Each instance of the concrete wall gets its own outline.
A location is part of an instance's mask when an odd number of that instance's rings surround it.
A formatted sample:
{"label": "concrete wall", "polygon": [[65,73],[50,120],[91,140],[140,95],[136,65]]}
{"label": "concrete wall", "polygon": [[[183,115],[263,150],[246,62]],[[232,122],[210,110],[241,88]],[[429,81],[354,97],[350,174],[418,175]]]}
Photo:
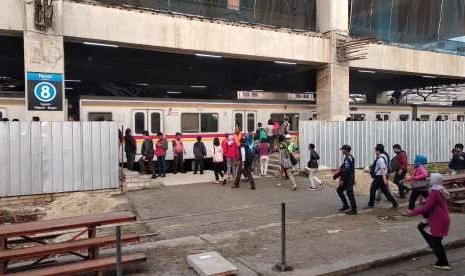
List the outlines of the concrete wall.
{"label": "concrete wall", "polygon": [[366,68],[387,71],[417,74],[434,75],[452,77],[465,77],[465,57],[432,52],[401,48],[385,45],[371,44],[368,49],[368,57],[364,60],[352,61],[350,64],[351,67],[362,68]]}
{"label": "concrete wall", "polygon": [[0,0],[0,31],[22,31],[24,27],[23,21],[24,7],[23,1],[19,0]]}
{"label": "concrete wall", "polygon": [[237,24],[222,22],[213,22],[206,20],[191,19],[184,16],[174,16],[170,15],[111,8],[100,6],[94,6],[64,1],[64,36],[140,45],[144,47],[163,49],[175,49],[176,51],[217,53],[229,56],[238,56],[263,59],[270,59],[291,60],[305,62],[326,63],[329,59],[327,49],[327,39],[306,34],[298,34],[280,30],[264,29]]}

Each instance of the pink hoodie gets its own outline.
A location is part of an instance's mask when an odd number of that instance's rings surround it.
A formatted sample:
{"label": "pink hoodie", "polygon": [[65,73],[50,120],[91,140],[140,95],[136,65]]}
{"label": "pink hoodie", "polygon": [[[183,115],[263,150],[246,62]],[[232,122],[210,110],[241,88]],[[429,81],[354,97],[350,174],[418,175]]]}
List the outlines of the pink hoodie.
{"label": "pink hoodie", "polygon": [[414,180],[418,181],[419,180],[426,180],[428,177],[428,173],[425,167],[421,165],[417,167],[416,167],[413,172],[412,176],[408,177],[405,181],[410,182]]}

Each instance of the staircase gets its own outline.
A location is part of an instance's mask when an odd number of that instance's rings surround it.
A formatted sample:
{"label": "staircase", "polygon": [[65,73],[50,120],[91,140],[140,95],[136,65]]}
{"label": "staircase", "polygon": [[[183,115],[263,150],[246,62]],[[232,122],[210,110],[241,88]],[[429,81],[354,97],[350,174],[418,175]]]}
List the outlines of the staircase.
{"label": "staircase", "polygon": [[126,190],[137,190],[147,188],[155,188],[162,187],[163,185],[163,181],[159,178],[155,179],[151,179],[152,175],[148,174],[139,174],[138,172],[125,169],[123,169],[123,184]]}
{"label": "staircase", "polygon": [[269,159],[267,175],[273,175],[271,176],[279,177],[280,175],[280,168],[279,153],[275,152],[270,154]]}

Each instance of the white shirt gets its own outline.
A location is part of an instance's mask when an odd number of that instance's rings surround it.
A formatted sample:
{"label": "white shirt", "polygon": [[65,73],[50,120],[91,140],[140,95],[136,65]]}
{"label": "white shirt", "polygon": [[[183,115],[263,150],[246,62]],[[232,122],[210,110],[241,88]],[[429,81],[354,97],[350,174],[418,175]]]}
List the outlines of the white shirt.
{"label": "white shirt", "polygon": [[[387,165],[385,160],[387,160],[387,159],[386,155],[382,154],[378,157],[378,158],[376,162],[375,171],[375,175],[380,176],[385,175],[387,170]],[[383,172],[384,170],[384,174]]]}

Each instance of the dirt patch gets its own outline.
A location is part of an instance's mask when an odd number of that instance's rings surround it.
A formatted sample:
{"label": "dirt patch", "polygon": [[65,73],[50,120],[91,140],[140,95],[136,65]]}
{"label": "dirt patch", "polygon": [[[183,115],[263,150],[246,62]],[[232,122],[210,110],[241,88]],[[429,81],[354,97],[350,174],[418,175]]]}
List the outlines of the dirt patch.
{"label": "dirt patch", "polygon": [[37,220],[45,215],[44,208],[40,206],[36,207],[32,206],[25,206],[23,207],[18,207],[4,208],[0,209],[0,224],[4,224],[23,223]]}

